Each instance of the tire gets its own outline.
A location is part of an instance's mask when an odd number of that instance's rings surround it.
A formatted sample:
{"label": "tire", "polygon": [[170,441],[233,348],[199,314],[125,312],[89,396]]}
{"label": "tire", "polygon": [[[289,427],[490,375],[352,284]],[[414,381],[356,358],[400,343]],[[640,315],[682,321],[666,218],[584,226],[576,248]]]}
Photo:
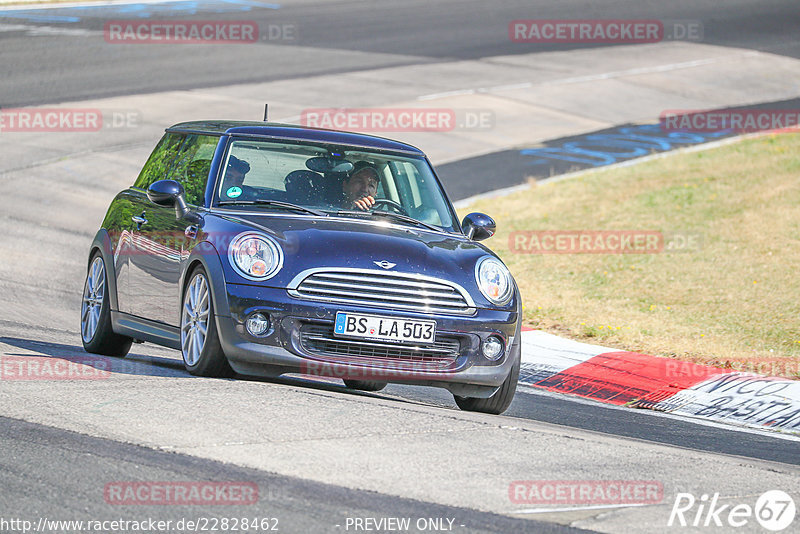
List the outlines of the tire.
{"label": "tire", "polygon": [[344,385],[350,389],[373,392],[379,391],[383,389],[387,386],[386,382],[373,381],[355,380],[344,379]]}
{"label": "tire", "polygon": [[95,251],[91,257],[85,282],[81,307],[81,335],[83,346],[87,352],[109,356],[124,357],[129,351],[133,341],[130,337],[124,336],[114,333],[111,322],[108,278],[103,257],[99,251]]}
{"label": "tire", "polygon": [[502,414],[510,405],[513,400],[517,385],[520,369],[521,341],[518,335],[512,348],[512,357],[515,360],[510,373],[501,386],[490,398],[482,398],[462,397],[454,395],[455,402],[461,410],[479,412],[497,415]]}
{"label": "tire", "polygon": [[191,273],[184,289],[181,304],[181,322],[180,331],[182,356],[186,370],[193,375],[207,377],[228,377],[234,374],[221,347],[214,317],[214,306],[208,277],[202,266],[197,266]]}

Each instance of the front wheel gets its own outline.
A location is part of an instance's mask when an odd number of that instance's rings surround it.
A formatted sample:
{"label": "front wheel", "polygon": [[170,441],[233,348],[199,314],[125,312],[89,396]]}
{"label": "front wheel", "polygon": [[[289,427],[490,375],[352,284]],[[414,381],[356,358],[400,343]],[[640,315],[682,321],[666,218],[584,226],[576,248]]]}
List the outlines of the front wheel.
{"label": "front wheel", "polygon": [[512,356],[516,359],[508,376],[497,391],[490,398],[478,398],[454,396],[455,402],[461,410],[479,412],[498,415],[504,412],[510,405],[513,399],[515,393],[520,371],[520,344],[517,340],[516,350],[512,350]]}
{"label": "front wheel", "polygon": [[109,295],[106,270],[103,258],[99,250],[92,257],[87,273],[83,294],[81,309],[81,334],[83,346],[87,352],[111,356],[124,357],[129,352],[132,342],[131,338],[114,333],[111,323]]}
{"label": "front wheel", "polygon": [[373,392],[379,391],[383,389],[387,386],[387,382],[356,380],[344,379],[344,385],[350,389]]}
{"label": "front wheel", "polygon": [[182,301],[181,322],[181,349],[185,368],[193,375],[208,377],[232,376],[233,372],[223,352],[219,339],[214,318],[214,311],[208,278],[204,269],[198,265],[192,272],[185,288]]}

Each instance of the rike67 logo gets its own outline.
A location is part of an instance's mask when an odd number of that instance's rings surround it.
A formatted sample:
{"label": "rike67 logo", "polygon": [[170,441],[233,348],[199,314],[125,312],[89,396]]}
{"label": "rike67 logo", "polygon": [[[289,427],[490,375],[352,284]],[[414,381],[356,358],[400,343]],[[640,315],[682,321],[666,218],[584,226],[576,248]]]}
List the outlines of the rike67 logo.
{"label": "rike67 logo", "polygon": [[720,504],[719,499],[719,493],[715,493],[710,497],[705,493],[698,499],[690,493],[678,493],[668,520],[667,526],[696,527],[741,527],[749,524],[753,518],[765,529],[775,532],[784,530],[792,524],[796,513],[796,505],[791,496],[780,490],[770,490],[761,495],[756,501],[754,507],[746,503],[734,503]]}

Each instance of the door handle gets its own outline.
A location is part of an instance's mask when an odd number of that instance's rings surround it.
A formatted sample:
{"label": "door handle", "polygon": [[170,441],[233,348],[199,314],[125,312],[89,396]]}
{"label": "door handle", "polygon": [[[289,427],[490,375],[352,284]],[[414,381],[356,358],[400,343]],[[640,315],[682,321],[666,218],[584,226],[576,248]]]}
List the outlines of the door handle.
{"label": "door handle", "polygon": [[137,215],[132,216],[132,221],[137,224],[137,229],[140,229],[142,225],[147,223],[148,222],[146,218],[145,217],[145,212],[142,212],[142,214],[137,216]]}

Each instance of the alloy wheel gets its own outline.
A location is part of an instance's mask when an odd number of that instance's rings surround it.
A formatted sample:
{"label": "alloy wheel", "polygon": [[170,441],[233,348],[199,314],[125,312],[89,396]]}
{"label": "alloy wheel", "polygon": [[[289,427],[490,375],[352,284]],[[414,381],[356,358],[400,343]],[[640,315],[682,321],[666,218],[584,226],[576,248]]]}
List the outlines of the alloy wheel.
{"label": "alloy wheel", "polygon": [[205,277],[201,272],[194,276],[186,290],[182,311],[181,328],[181,343],[183,358],[187,365],[192,366],[197,365],[206,341],[208,326],[210,306],[208,285]]}
{"label": "alloy wheel", "polygon": [[99,323],[103,301],[105,294],[105,269],[103,259],[98,256],[93,261],[88,271],[83,296],[81,311],[81,329],[83,341],[89,343],[94,337]]}

